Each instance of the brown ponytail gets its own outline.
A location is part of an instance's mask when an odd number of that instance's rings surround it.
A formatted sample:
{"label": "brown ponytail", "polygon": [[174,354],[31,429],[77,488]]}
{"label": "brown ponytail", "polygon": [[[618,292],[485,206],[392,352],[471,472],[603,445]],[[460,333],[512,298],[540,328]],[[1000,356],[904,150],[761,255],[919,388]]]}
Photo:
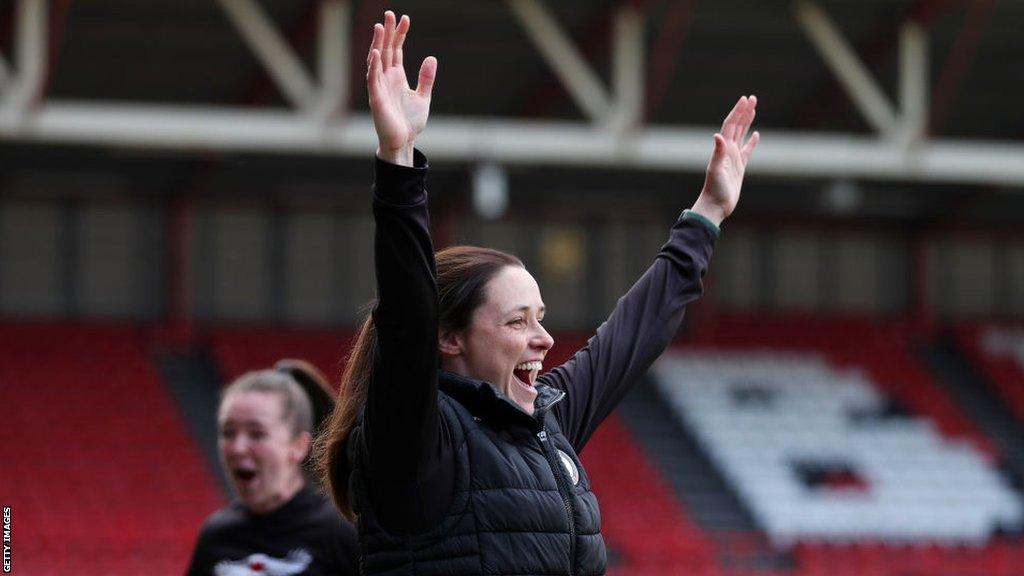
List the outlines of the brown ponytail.
{"label": "brown ponytail", "polygon": [[323,432],[318,436],[314,446],[314,455],[321,483],[341,513],[352,522],[356,520],[348,494],[349,461],[345,451],[349,433],[353,428],[366,400],[377,345],[376,332],[371,313],[368,313],[356,337],[343,373],[336,403]]}

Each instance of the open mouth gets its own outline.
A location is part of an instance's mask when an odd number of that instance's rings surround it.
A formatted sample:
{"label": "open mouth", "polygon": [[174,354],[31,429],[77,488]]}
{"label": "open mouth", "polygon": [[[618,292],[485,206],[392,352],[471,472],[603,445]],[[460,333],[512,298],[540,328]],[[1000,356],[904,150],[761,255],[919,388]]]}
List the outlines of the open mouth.
{"label": "open mouth", "polygon": [[531,362],[525,362],[516,366],[513,371],[513,375],[516,380],[525,387],[532,388],[535,382],[542,365],[541,361],[533,361]]}
{"label": "open mouth", "polygon": [[256,469],[237,468],[232,470],[232,474],[237,481],[241,484],[246,485],[253,481],[257,475]]}

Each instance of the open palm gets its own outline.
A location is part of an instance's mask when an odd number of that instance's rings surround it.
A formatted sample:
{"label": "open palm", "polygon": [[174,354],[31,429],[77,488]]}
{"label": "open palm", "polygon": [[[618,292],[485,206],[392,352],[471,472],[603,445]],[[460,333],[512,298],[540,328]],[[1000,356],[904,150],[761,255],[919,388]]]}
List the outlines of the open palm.
{"label": "open palm", "polygon": [[714,150],[707,168],[704,187],[694,209],[706,214],[718,224],[732,213],[738,202],[748,160],[759,140],[759,133],[755,131],[747,140],[747,134],[754,120],[757,100],[754,96],[740,98],[723,122],[721,131],[714,136],[715,142]]}
{"label": "open palm", "polygon": [[376,24],[368,58],[367,86],[371,111],[379,143],[378,155],[383,159],[406,165],[412,165],[412,148],[416,137],[425,127],[429,113],[432,88],[437,66],[436,58],[427,57],[421,65],[416,89],[410,89],[403,66],[403,44],[410,26],[409,16],[404,16],[396,23],[394,12],[386,11],[384,24]]}

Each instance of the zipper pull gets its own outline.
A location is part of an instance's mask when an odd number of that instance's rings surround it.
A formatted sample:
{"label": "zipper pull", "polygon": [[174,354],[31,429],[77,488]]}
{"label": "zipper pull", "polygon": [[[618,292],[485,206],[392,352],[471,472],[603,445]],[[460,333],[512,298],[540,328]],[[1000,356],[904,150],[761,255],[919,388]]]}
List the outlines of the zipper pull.
{"label": "zipper pull", "polygon": [[547,434],[546,430],[541,430],[537,435],[541,442],[547,442]]}

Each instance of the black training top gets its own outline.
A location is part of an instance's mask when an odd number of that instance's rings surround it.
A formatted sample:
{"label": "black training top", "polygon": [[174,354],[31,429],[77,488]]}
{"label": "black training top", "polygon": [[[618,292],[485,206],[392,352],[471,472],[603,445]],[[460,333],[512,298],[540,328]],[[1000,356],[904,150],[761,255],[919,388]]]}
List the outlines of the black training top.
{"label": "black training top", "polygon": [[188,576],[225,576],[244,573],[275,575],[342,576],[358,574],[358,555],[355,528],[340,516],[328,499],[316,490],[307,486],[298,492],[291,500],[272,512],[263,515],[251,513],[239,501],[234,501],[207,518],[202,528],[187,572]]}
{"label": "black training top", "polygon": [[[427,160],[417,149],[413,167],[404,167],[376,159],[373,207],[375,219],[375,261],[378,301],[373,313],[379,348],[375,361],[363,422],[368,458],[366,472],[370,500],[379,522],[394,534],[419,533],[435,526],[451,504],[455,470],[451,432],[438,412],[438,308],[433,245],[430,237],[425,184]],[[578,454],[594,431],[667,346],[681,322],[685,305],[698,297],[718,232],[711,222],[686,211],[672,227],[670,237],[641,279],[620,299],[611,315],[585,347],[566,363],[540,376],[538,382],[565,391],[568,397],[554,408],[555,418]]]}

